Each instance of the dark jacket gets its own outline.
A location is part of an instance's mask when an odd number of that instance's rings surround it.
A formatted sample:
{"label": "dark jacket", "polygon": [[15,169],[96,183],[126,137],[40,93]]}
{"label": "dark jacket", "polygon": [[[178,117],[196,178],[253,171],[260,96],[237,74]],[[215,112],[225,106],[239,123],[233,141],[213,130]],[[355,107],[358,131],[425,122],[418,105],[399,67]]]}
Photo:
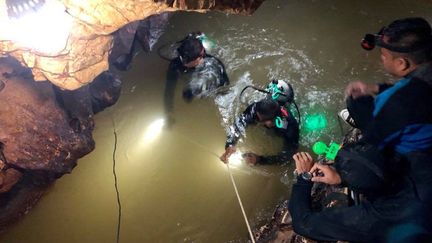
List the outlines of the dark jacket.
{"label": "dark jacket", "polygon": [[[394,180],[389,180],[385,169],[388,164],[392,165],[393,161],[387,161],[373,145],[358,144],[342,148],[335,159],[335,168],[342,178],[342,183],[352,190],[364,193],[365,197],[359,205],[324,209],[321,213],[312,211],[311,202],[311,193],[312,183],[299,177],[297,183],[293,185],[289,207],[295,232],[311,239],[325,241],[334,241],[341,240],[355,242],[428,242],[423,240],[430,236],[426,234],[425,226],[428,219],[421,216],[417,212],[425,210],[424,205],[419,200],[414,188],[414,184],[406,177],[399,178],[399,184],[393,184]],[[398,229],[404,231],[402,234]]]}
{"label": "dark jacket", "polygon": [[386,85],[381,85],[379,95],[375,98],[372,120],[364,132],[365,138],[369,143],[377,144],[381,149],[389,146],[399,153],[404,154],[415,151],[419,151],[426,150],[432,147],[432,85],[431,81],[432,77],[432,71],[429,76],[423,76],[422,69],[432,69],[429,65],[424,67],[420,67],[412,73],[392,86]]}
{"label": "dark jacket", "polygon": [[[310,205],[311,183],[300,179],[293,187],[289,209],[293,219],[294,230],[298,233],[317,240],[344,240],[358,242],[428,242],[432,239],[430,222],[432,201],[432,161],[431,157],[432,137],[432,90],[431,86],[432,72],[431,65],[427,64],[420,67],[412,73],[394,85],[380,84],[380,94],[374,99],[370,98],[352,100],[350,112],[356,120],[367,126],[362,126],[363,138],[360,143],[370,144],[378,149],[386,159],[385,163],[364,154],[359,156],[363,152],[363,148],[354,148],[355,156],[342,152],[338,153],[339,162],[335,161],[335,166],[342,178],[342,182],[354,191],[365,185],[370,189],[362,192],[367,195],[366,200],[355,206],[331,209],[320,212],[312,212]],[[370,104],[369,108],[359,110],[371,112],[363,112],[354,113],[364,104]],[[384,176],[386,183],[380,183],[379,176]],[[366,172],[366,167],[379,173]],[[361,169],[357,168],[359,164],[366,165]],[[356,119],[360,113],[363,119]],[[357,164],[348,163],[357,160]]]}
{"label": "dark jacket", "polygon": [[293,185],[289,206],[289,210],[291,214],[294,231],[299,234],[315,240],[326,241],[334,241],[341,240],[353,242],[393,242],[431,242],[426,240],[432,236],[427,234],[423,226],[428,222],[422,222],[418,218],[417,212],[422,210],[423,205],[419,203],[413,190],[406,189],[392,195],[387,195],[371,200],[364,199],[359,205],[333,208],[329,208],[319,212],[312,211],[311,204],[311,193],[312,183],[299,177],[297,183]]}
{"label": "dark jacket", "polygon": [[[264,164],[268,164],[281,163],[290,160],[292,156],[298,148],[299,136],[299,126],[297,121],[294,117],[291,112],[288,112],[288,116],[281,116],[285,127],[279,128],[275,127],[270,129],[274,129],[277,135],[283,138],[283,148],[281,152],[277,155],[261,156],[259,163]],[[229,129],[225,146],[225,148],[236,145],[238,141],[245,133],[246,128],[251,124],[256,124],[258,121],[256,110],[257,101],[247,107],[243,113],[238,117],[236,118],[234,123]]]}
{"label": "dark jacket", "polygon": [[201,64],[194,68],[188,68],[184,67],[179,57],[172,60],[169,65],[166,78],[166,83],[164,97],[165,112],[171,112],[173,108],[173,102],[176,85],[180,75],[184,74],[189,75],[188,81],[183,90],[183,98],[188,101],[190,101],[194,98],[198,97],[198,98],[210,96],[215,93],[218,88],[229,84],[229,80],[223,63],[218,59],[212,55],[206,54]]}
{"label": "dark jacket", "polygon": [[375,99],[373,110],[372,120],[364,131],[364,141],[377,145],[381,149],[389,156],[393,157],[394,161],[405,161],[408,165],[408,169],[399,168],[399,171],[403,170],[408,177],[414,182],[415,189],[423,202],[430,207],[432,213],[432,173],[425,173],[425,171],[432,171],[432,64],[423,64],[403,79],[399,81],[393,86],[383,84],[380,88],[380,93]]}

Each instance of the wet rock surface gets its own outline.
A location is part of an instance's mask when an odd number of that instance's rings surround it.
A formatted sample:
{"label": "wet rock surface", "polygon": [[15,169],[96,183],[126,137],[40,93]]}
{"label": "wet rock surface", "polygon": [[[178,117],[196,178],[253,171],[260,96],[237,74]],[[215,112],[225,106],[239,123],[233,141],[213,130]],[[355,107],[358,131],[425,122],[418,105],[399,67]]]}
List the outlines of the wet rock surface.
{"label": "wet rock surface", "polygon": [[113,47],[109,56],[109,63],[114,65],[118,69],[124,71],[130,69],[132,61],[135,55],[141,50],[148,52],[152,50],[152,48],[159,38],[164,32],[172,13],[165,12],[161,14],[149,16],[149,17],[143,20],[135,21],[127,24],[118,30],[113,35]]}
{"label": "wet rock surface", "polygon": [[66,173],[70,173],[77,163],[78,159],[91,152],[96,147],[92,135],[94,126],[93,115],[116,102],[120,94],[121,82],[111,74],[107,72],[102,73],[91,85],[87,85],[75,91],[67,91],[59,89],[47,81],[35,82],[29,70],[19,65],[17,61],[7,58],[0,58],[0,78],[2,85],[0,93],[0,152],[0,228],[13,219],[25,213],[37,200],[42,194],[44,188]]}

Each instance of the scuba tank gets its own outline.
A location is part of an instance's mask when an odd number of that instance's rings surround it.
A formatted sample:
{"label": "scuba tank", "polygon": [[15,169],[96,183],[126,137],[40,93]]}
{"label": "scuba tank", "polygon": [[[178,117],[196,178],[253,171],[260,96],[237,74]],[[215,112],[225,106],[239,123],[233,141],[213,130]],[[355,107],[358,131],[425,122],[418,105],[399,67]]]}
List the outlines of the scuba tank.
{"label": "scuba tank", "polygon": [[251,85],[247,85],[240,93],[239,97],[242,98],[243,94],[246,89],[251,88],[253,89],[267,94],[267,97],[278,102],[280,106],[287,107],[287,108],[292,104],[290,103],[295,103],[294,100],[294,92],[292,86],[287,82],[283,80],[278,80],[274,79],[267,85],[265,89],[261,89]]}
{"label": "scuba tank", "polygon": [[[288,115],[289,106],[294,102],[294,92],[292,87],[291,84],[290,84],[283,80],[279,80],[273,79],[267,86],[266,90],[270,92],[267,96],[271,96],[271,99],[277,101],[278,103],[281,107],[281,113],[283,117],[287,117]],[[275,119],[275,126],[278,128],[282,128],[287,129],[285,128],[289,125],[288,124],[285,120],[280,117],[282,116],[277,116]],[[299,111],[298,114],[300,115]]]}
{"label": "scuba tank", "polygon": [[[288,111],[291,105],[294,104],[298,115],[298,122],[300,126],[300,112],[298,107],[294,99],[294,92],[291,84],[284,80],[273,79],[266,87],[265,89],[261,89],[251,85],[246,86],[240,93],[240,99],[246,89],[251,88],[256,90],[267,94],[267,98],[277,101],[280,106],[281,106],[281,110],[282,114],[288,115]],[[282,128],[286,127],[281,117],[277,116],[275,120],[275,124],[277,128]]]}
{"label": "scuba tank", "polygon": [[279,80],[273,79],[267,86],[266,91],[268,91],[271,98],[279,103],[279,105],[288,107],[294,100],[294,92],[292,87],[291,84],[290,84],[283,80]]}

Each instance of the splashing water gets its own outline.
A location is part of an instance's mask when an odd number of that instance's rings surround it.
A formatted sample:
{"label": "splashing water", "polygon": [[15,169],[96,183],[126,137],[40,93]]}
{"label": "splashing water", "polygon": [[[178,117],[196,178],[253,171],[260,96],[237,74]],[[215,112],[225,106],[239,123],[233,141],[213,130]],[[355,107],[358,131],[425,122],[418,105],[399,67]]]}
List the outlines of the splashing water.
{"label": "splashing water", "polygon": [[[260,71],[267,70],[267,79],[264,83],[273,78],[296,80],[296,82],[306,82],[317,76],[320,76],[322,72],[321,68],[317,67],[305,53],[303,50],[293,49],[291,44],[282,33],[274,32],[271,38],[265,29],[256,29],[252,26],[245,25],[242,29],[228,29],[226,37],[219,41],[217,48],[214,51],[224,62],[230,73],[244,69]],[[268,64],[270,60],[272,64]],[[252,39],[255,41],[250,41]]]}
{"label": "splashing water", "polygon": [[[225,94],[217,96],[214,101],[219,111],[221,118],[221,124],[225,129],[229,129],[229,127],[233,122],[237,114],[243,111],[240,109],[244,108],[239,101],[239,94],[245,87],[249,85],[253,85],[253,82],[250,77],[250,73],[246,71],[240,78],[233,86],[229,88]],[[248,100],[253,101],[252,98]]]}
{"label": "splashing water", "polygon": [[[274,32],[270,39],[265,29],[254,29],[250,26],[245,25],[242,29],[228,29],[226,37],[218,40],[218,44],[213,51],[225,64],[229,73],[239,72],[243,73],[237,82],[233,82],[227,93],[216,97],[215,102],[220,112],[221,124],[227,132],[237,115],[241,113],[246,106],[265,97],[263,93],[248,88],[240,98],[240,93],[245,86],[252,85],[261,88],[265,87],[271,79],[281,79],[286,80],[294,86],[295,100],[299,106],[301,115],[300,146],[311,147],[313,143],[320,139],[335,141],[339,139],[340,133],[336,117],[336,112],[327,108],[340,106],[342,100],[341,91],[330,87],[318,87],[308,83],[325,82],[322,77],[323,69],[313,63],[304,50],[293,48],[284,34]],[[327,122],[326,126],[314,131],[305,128],[305,117],[319,113]],[[268,79],[255,78],[264,72]],[[298,118],[297,112],[291,107],[294,115]]]}

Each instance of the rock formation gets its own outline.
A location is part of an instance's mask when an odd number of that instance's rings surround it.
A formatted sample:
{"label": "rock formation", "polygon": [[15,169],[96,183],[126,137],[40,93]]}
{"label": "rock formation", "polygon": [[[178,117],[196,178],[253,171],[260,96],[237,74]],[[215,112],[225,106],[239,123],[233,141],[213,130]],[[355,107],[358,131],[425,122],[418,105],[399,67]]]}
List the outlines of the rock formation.
{"label": "rock formation", "polygon": [[[234,0],[230,1],[216,0],[144,0],[140,1],[124,0],[89,0],[85,1],[61,0],[72,19],[71,30],[63,49],[52,53],[42,53],[19,45],[9,40],[8,35],[0,30],[0,54],[12,56],[31,69],[36,81],[48,80],[63,89],[74,90],[89,83],[102,72],[108,69],[108,58],[112,45],[113,40],[112,33],[129,23],[147,18],[152,15],[179,10],[193,10],[197,11],[212,10],[218,10],[236,13],[252,13],[265,0]],[[0,27],[9,24],[4,5],[0,7],[3,11],[0,18]]]}
{"label": "rock formation", "polygon": [[12,58],[0,58],[0,65],[0,127],[0,228],[8,223],[9,218],[23,214],[29,205],[16,198],[21,198],[25,201],[35,202],[34,198],[27,195],[33,195],[36,191],[39,198],[42,190],[57,178],[66,173],[70,173],[76,165],[78,159],[92,151],[95,145],[92,135],[94,126],[93,115],[116,102],[120,94],[121,82],[108,72],[104,72],[100,75],[90,84],[73,91],[62,90],[47,81],[41,82],[34,82],[30,70],[23,67]]}

